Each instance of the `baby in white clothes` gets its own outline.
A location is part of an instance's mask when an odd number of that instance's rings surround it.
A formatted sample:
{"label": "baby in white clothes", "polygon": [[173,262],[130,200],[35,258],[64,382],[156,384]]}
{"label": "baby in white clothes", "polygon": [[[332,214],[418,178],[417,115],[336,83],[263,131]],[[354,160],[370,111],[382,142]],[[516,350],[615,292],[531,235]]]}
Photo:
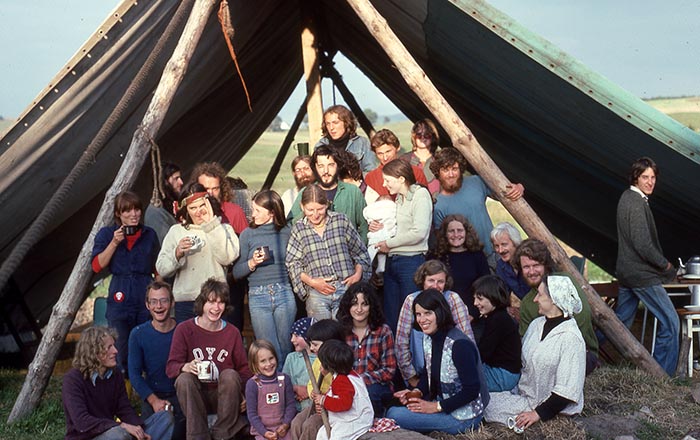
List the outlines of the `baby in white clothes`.
{"label": "baby in white clothes", "polygon": [[385,272],[386,254],[379,253],[375,245],[392,237],[396,234],[397,230],[396,218],[397,216],[397,207],[391,196],[387,195],[378,198],[377,201],[367,206],[363,210],[363,215],[367,222],[376,221],[383,224],[383,228],[375,232],[368,232],[367,236],[368,240],[368,251],[371,262],[377,255],[377,267],[376,272],[381,273]]}

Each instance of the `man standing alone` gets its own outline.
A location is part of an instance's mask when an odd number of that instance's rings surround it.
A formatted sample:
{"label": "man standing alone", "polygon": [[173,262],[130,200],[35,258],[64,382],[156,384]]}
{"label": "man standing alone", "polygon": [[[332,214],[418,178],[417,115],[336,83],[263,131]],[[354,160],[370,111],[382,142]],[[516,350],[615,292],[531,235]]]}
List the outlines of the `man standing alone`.
{"label": "man standing alone", "polygon": [[670,376],[675,372],[679,349],[679,319],[674,307],[662,283],[671,281],[675,276],[675,270],[672,264],[664,257],[659,240],[653,215],[648,203],[648,198],[654,190],[659,169],[653,160],[644,156],[632,164],[629,177],[630,187],[624,191],[618,203],[617,212],[618,253],[616,267],[616,274],[620,284],[616,313],[619,319],[629,328],[633,323],[639,300],[643,302],[645,306],[658,320],[658,330],[653,357]]}

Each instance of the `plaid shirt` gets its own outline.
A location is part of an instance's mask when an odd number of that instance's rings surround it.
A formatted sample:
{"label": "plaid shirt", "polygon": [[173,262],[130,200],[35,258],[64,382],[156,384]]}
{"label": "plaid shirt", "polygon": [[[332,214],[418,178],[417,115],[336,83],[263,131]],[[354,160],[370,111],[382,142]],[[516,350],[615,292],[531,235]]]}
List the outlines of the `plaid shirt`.
{"label": "plaid shirt", "polygon": [[[414,319],[412,308],[415,297],[421,292],[419,291],[409,295],[405,300],[401,309],[397,326],[396,341],[396,347],[398,366],[404,379],[407,380],[417,374],[412,362],[412,355],[410,348],[411,333]],[[457,328],[458,328],[474,342],[474,335],[470,323],[468,309],[458,294],[452,291],[447,291],[443,293],[452,312],[452,316]]]}
{"label": "plaid shirt", "polygon": [[341,281],[355,273],[355,264],[360,264],[362,268],[362,280],[368,280],[370,275],[370,263],[367,250],[358,233],[344,214],[329,211],[325,229],[322,237],[315,232],[313,227],[305,217],[293,225],[285,259],[293,289],[300,298],[305,299],[308,294],[308,287],[301,280],[301,274],[305,273],[312,278],[323,278]]}
{"label": "plaid shirt", "polygon": [[354,352],[355,358],[353,369],[364,381],[366,385],[370,385],[374,383],[389,384],[391,386],[397,363],[395,352],[393,335],[388,325],[384,324],[375,330],[369,330],[362,340],[359,340],[356,334],[352,332],[346,337],[346,342],[350,345]]}

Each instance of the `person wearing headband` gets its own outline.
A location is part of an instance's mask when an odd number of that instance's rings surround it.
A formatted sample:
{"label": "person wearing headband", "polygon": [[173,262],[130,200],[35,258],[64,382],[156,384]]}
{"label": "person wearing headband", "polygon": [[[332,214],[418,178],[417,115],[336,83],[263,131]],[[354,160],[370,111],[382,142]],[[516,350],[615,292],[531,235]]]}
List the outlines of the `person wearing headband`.
{"label": "person wearing headband", "polygon": [[575,286],[568,276],[550,275],[541,282],[534,300],[537,303],[540,315],[531,322],[523,339],[522,350],[522,373],[518,386],[518,394],[512,394],[510,391],[491,393],[491,401],[485,412],[485,419],[490,422],[498,422],[506,425],[517,431],[527,428],[536,422],[549,420],[558,414],[572,415],[582,412],[584,399],[583,390],[585,377],[586,355],[585,342],[573,316],[582,311],[582,303]]}
{"label": "person wearing headband", "polygon": [[230,265],[239,255],[239,241],[231,225],[222,223],[215,207],[219,206],[215,200],[211,200],[205,188],[198,183],[190,183],[184,189],[180,198],[177,216],[182,222],[171,227],[163,242],[156,264],[156,268],[162,277],[174,277],[173,292],[175,299],[175,317],[178,322],[194,317],[193,305],[203,283],[211,277],[219,281],[226,281],[226,266]]}

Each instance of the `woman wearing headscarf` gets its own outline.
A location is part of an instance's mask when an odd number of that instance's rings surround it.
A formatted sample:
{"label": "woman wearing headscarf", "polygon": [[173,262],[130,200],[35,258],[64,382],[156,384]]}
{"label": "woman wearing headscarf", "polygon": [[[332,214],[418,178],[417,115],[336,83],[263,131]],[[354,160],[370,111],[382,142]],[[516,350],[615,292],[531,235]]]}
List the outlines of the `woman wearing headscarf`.
{"label": "woman wearing headscarf", "polygon": [[158,273],[164,277],[174,277],[173,292],[175,299],[175,317],[178,322],[194,317],[194,301],[199,294],[201,285],[211,277],[219,281],[226,281],[226,266],[230,265],[239,255],[239,241],[231,225],[223,223],[212,206],[216,201],[210,197],[202,185],[198,183],[191,183],[183,191],[179,204],[178,218],[182,222],[171,227],[164,240],[156,262]]}
{"label": "woman wearing headscarf", "polygon": [[576,323],[572,316],[582,310],[582,304],[573,282],[566,276],[553,275],[546,278],[540,285],[534,301],[538,304],[540,316],[532,321],[523,339],[522,352],[523,371],[518,386],[518,395],[507,392],[491,393],[491,402],[485,412],[485,419],[505,424],[518,431],[525,429],[539,421],[546,421],[559,414],[572,415],[582,412],[584,398],[583,393],[586,360],[585,343]]}

